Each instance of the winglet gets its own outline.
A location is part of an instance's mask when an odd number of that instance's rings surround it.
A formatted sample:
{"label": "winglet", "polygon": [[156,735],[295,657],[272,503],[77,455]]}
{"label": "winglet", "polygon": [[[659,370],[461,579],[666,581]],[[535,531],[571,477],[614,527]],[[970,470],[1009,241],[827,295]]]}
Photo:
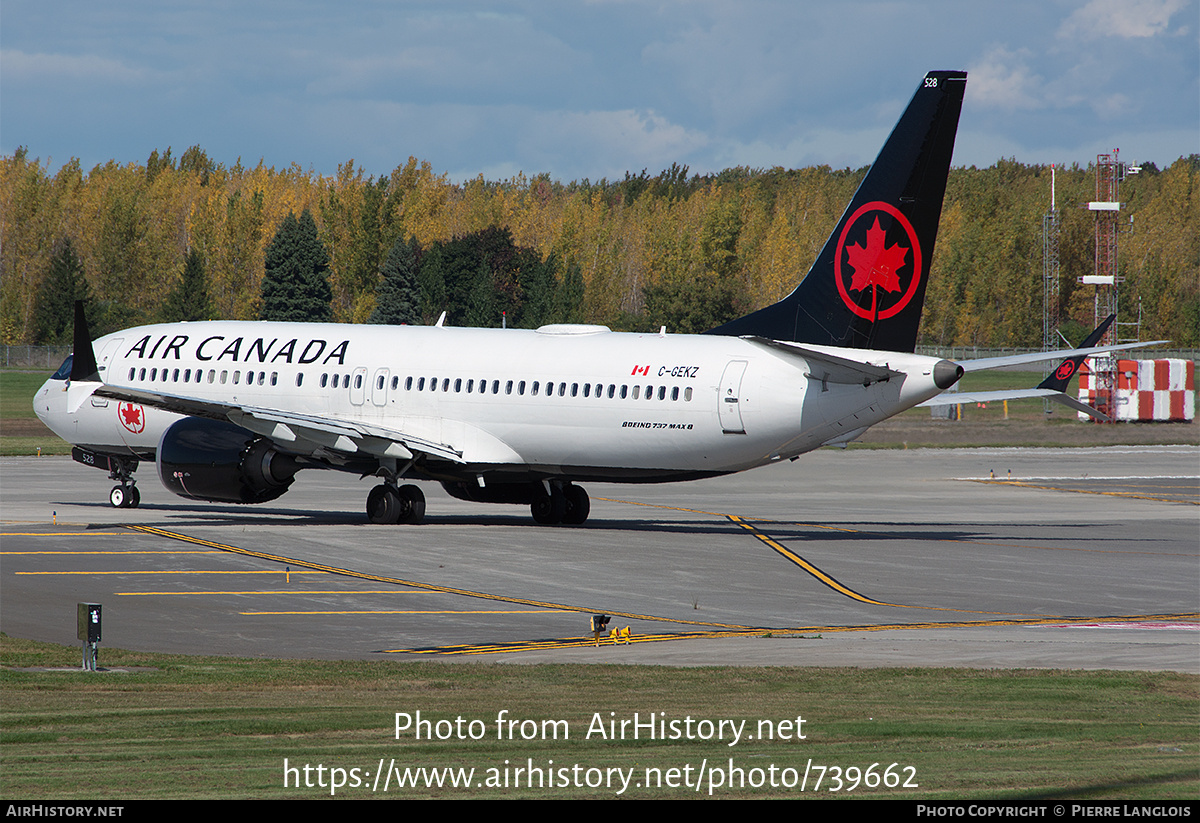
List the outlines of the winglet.
{"label": "winglet", "polygon": [[[1064,359],[1060,364],[1037,388],[1042,389],[1049,389],[1060,392],[1065,392],[1070,381],[1087,355],[1081,354]],[[1115,320],[1116,315],[1112,314],[1084,340],[1078,348],[1086,349],[1096,346]]]}
{"label": "winglet", "polygon": [[100,378],[82,301],[76,301],[74,309],[75,313],[74,322],[73,355],[70,380],[85,382],[100,382]]}

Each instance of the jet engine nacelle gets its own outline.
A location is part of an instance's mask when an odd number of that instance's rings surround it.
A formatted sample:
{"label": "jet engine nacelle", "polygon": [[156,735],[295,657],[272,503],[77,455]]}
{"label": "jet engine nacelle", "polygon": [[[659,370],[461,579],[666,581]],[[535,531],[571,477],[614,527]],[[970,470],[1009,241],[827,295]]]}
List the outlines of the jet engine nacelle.
{"label": "jet engine nacelle", "polygon": [[276,451],[271,442],[247,430],[227,422],[189,417],[176,422],[165,431],[158,445],[156,462],[161,482],[172,492],[183,497],[214,502],[261,503],[279,498],[289,488],[300,466],[294,458]]}

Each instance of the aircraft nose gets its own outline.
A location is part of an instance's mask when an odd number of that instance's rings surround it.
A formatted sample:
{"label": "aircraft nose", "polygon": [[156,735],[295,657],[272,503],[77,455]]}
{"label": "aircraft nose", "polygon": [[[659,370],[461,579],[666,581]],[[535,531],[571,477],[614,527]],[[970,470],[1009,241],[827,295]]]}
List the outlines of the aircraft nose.
{"label": "aircraft nose", "polygon": [[33,408],[38,419],[48,427],[54,430],[55,418],[65,410],[66,398],[66,392],[62,390],[65,385],[64,381],[46,380],[36,393],[33,402]]}
{"label": "aircraft nose", "polygon": [[943,359],[936,363],[933,370],[933,379],[935,384],[939,389],[944,390],[958,382],[965,372],[962,366],[952,361]]}

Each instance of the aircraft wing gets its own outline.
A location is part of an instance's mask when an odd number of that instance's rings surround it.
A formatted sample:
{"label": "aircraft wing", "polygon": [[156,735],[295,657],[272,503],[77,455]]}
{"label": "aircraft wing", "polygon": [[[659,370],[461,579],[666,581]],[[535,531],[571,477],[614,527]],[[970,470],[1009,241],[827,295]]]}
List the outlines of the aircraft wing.
{"label": "aircraft wing", "polygon": [[108,385],[104,385],[93,393],[98,396],[141,404],[185,415],[227,421],[270,439],[287,449],[287,444],[307,441],[331,450],[352,454],[361,452],[377,456],[407,460],[418,454],[426,454],[458,463],[464,463],[462,452],[451,446],[373,423],[342,420],[325,416],[299,413],[268,408],[217,402],[204,399]]}

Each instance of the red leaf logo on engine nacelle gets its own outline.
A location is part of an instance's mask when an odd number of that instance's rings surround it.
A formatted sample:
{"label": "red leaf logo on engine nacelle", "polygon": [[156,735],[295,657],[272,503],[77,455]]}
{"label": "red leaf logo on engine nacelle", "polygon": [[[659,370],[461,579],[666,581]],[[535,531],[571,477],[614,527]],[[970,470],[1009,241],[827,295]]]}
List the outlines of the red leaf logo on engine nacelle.
{"label": "red leaf logo on engine nacelle", "polygon": [[128,402],[120,402],[117,407],[118,417],[123,427],[132,433],[139,434],[143,432],[145,428],[145,415],[143,407],[140,405]]}

